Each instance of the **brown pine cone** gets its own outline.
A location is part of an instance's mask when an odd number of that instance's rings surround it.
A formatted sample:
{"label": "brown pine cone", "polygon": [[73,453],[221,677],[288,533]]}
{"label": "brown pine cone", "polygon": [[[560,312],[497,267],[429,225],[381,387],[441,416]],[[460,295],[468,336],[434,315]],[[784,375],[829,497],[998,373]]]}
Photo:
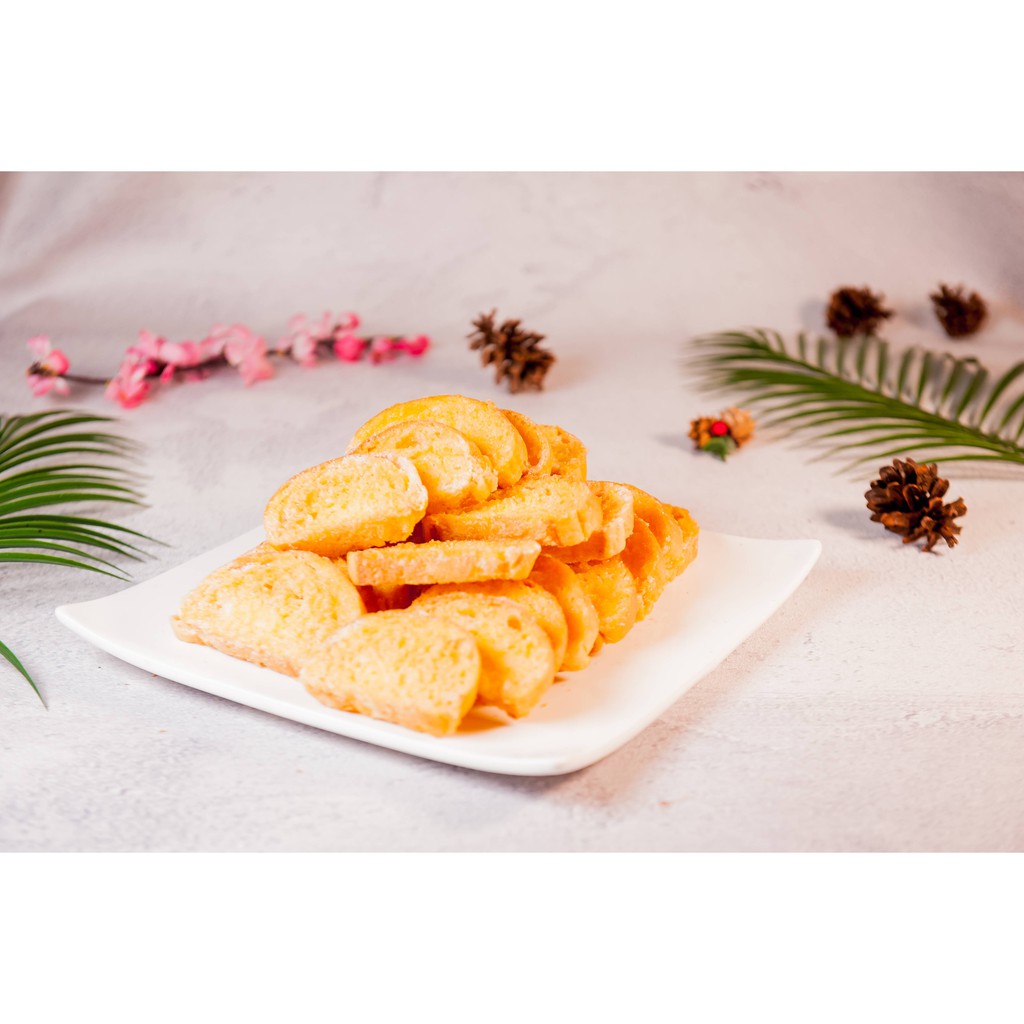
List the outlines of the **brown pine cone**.
{"label": "brown pine cone", "polygon": [[883,321],[893,315],[892,311],[884,308],[883,304],[884,296],[872,293],[867,287],[859,288],[846,286],[838,289],[831,296],[826,315],[827,326],[839,337],[848,338],[861,334],[874,334]]}
{"label": "brown pine cone", "polygon": [[481,314],[473,322],[474,332],[468,336],[471,349],[480,351],[482,365],[494,365],[496,383],[507,382],[509,390],[514,393],[524,390],[541,390],[546,374],[555,360],[554,354],[539,346],[545,336],[536,332],[524,330],[519,319],[507,319],[500,326],[496,324],[496,310],[488,314]]}
{"label": "brown pine cone", "polygon": [[931,551],[937,542],[944,539],[950,548],[956,545],[961,528],[953,520],[966,514],[967,508],[961,497],[945,505],[942,500],[948,489],[948,481],[939,477],[936,464],[920,465],[910,458],[905,461],[896,458],[892,465],[880,468],[880,478],[873,481],[865,495],[872,520],[883,524],[887,530],[902,535],[906,544],[925,538],[924,551]]}
{"label": "brown pine cone", "polygon": [[976,291],[965,295],[965,286],[959,285],[953,288],[945,284],[940,284],[938,292],[930,294],[935,313],[946,334],[954,339],[974,334],[981,326],[987,316],[987,307],[984,301]]}

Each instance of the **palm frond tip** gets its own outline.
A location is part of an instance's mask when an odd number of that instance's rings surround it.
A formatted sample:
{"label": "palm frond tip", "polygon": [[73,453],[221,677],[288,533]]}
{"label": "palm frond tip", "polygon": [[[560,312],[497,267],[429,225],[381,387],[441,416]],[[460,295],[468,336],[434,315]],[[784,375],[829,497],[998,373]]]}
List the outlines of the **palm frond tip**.
{"label": "palm frond tip", "polygon": [[911,454],[920,461],[1001,461],[1024,464],[1024,379],[1024,362],[1019,362],[996,379],[974,358],[957,359],[947,354],[914,349],[894,354],[886,341],[870,335],[855,341],[819,338],[812,341],[802,333],[791,343],[772,330],[723,332],[696,339],[688,367],[706,387],[740,396],[762,414],[766,426],[778,426],[839,442],[831,445],[825,455],[870,449],[855,465],[883,456]]}
{"label": "palm frond tip", "polygon": [[[54,505],[105,502],[141,504],[141,494],[135,487],[139,475],[125,464],[139,451],[135,443],[103,430],[111,418],[67,410],[56,410],[22,416],[0,416],[0,563],[49,564],[88,570],[127,580],[129,575],[103,554],[138,560],[145,554],[132,540],[158,543],[136,531],[104,520],[48,511]],[[34,680],[14,652],[0,641],[0,656],[24,676],[42,700]]]}

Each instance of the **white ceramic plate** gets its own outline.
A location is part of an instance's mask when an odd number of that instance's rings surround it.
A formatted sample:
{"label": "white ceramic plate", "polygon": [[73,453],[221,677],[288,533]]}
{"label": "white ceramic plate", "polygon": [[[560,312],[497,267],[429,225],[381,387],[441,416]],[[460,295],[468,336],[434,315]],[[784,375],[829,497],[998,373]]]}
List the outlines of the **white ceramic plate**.
{"label": "white ceramic plate", "polygon": [[513,723],[494,709],[474,709],[456,736],[437,738],[320,704],[295,680],[208,649],[176,640],[169,623],[183,596],[208,573],[263,540],[263,529],[256,529],[157,577],[101,599],[58,607],[57,618],[100,649],[143,669],[209,693],[338,734],[434,760],[490,772],[520,775],[556,775],[577,770],[601,759],[631,740],[736,648],[784,602],[810,571],[822,550],[818,540],[764,541],[701,531],[697,561],[669,586],[652,613],[619,644],[605,646],[585,671],[565,674],[528,716]]}

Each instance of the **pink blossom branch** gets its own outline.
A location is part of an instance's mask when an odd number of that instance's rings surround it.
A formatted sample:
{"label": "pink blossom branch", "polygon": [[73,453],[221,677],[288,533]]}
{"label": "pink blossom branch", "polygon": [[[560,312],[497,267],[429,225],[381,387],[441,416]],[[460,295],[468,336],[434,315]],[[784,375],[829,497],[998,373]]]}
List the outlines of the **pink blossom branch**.
{"label": "pink blossom branch", "polygon": [[62,351],[52,347],[48,336],[30,338],[27,346],[36,359],[27,371],[28,384],[36,396],[53,391],[61,395],[69,394],[69,382],[89,386],[104,386],[106,397],[130,409],[141,403],[150,393],[154,382],[169,383],[176,379],[194,380],[205,378],[212,370],[226,366],[238,369],[246,386],[274,376],[271,359],[290,358],[305,367],[316,366],[321,355],[329,351],[342,361],[357,361],[366,356],[374,363],[388,361],[403,353],[417,358],[430,347],[428,336],[358,336],[355,332],[360,320],[353,312],[337,317],[328,312],[314,323],[301,314],[290,319],[288,332],[269,351],[264,339],[242,324],[216,325],[202,341],[170,342],[143,329],[136,344],[128,349],[116,374],[108,379],[68,373],[70,363]]}

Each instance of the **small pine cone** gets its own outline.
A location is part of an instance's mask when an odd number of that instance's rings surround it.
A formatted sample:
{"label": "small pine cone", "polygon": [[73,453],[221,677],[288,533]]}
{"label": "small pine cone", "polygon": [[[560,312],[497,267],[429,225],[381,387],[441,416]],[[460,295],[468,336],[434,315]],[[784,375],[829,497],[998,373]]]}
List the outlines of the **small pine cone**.
{"label": "small pine cone", "polygon": [[524,330],[519,319],[507,320],[499,326],[496,322],[496,310],[488,314],[481,314],[473,322],[474,332],[468,336],[471,350],[480,351],[482,366],[494,365],[496,383],[506,382],[510,391],[514,393],[525,390],[541,390],[545,376],[556,358],[554,354],[539,346],[545,336],[536,332]]}
{"label": "small pine cone", "polygon": [[940,284],[939,290],[929,296],[933,304],[935,313],[946,334],[953,339],[975,334],[987,317],[987,305],[977,292],[966,294],[963,284],[953,288],[945,284]]}
{"label": "small pine cone", "polygon": [[689,438],[693,440],[695,448],[701,449],[712,439],[711,426],[716,421],[714,417],[701,416],[691,421],[689,433]]}
{"label": "small pine cone", "polygon": [[903,536],[905,543],[911,543],[923,538],[927,541],[922,549],[930,552],[939,540],[945,540],[949,548],[956,545],[961,528],[953,520],[966,514],[967,507],[961,498],[945,505],[942,500],[948,489],[948,481],[938,476],[936,464],[919,465],[912,458],[905,461],[896,458],[892,465],[880,468],[880,478],[871,482],[870,488],[865,494],[872,521],[882,523],[887,530]]}
{"label": "small pine cone", "polygon": [[883,307],[884,295],[874,295],[866,286],[863,288],[843,287],[835,291],[831,296],[826,316],[827,325],[838,337],[848,338],[861,334],[874,334],[883,321],[893,315],[892,311]]}

